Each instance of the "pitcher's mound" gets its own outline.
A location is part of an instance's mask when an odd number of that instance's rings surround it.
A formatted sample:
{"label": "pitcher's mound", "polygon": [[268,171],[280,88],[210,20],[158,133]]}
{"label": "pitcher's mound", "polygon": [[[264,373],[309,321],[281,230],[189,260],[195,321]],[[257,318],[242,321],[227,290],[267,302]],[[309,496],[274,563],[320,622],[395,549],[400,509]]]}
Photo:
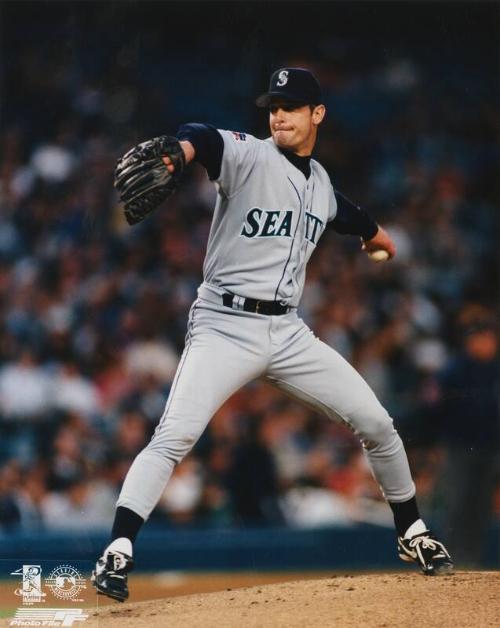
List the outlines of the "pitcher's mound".
{"label": "pitcher's mound", "polygon": [[282,583],[129,604],[104,606],[86,624],[105,628],[151,628],[155,627],[186,628],[309,628],[314,626],[324,628],[424,628],[428,627],[451,628],[475,628],[498,627],[500,617],[500,572],[458,572],[455,576],[425,577],[416,572],[406,574],[379,574],[344,576],[333,576],[325,579]]}

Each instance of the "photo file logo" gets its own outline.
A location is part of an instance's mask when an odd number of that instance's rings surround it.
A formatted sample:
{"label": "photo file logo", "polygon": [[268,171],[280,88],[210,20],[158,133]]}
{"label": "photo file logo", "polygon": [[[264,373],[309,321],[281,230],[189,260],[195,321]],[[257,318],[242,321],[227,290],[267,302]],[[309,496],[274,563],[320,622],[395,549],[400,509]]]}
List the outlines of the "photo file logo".
{"label": "photo file logo", "polygon": [[66,627],[73,626],[74,622],[83,622],[90,616],[81,609],[31,608],[18,608],[14,618],[10,621],[10,626],[55,626]]}

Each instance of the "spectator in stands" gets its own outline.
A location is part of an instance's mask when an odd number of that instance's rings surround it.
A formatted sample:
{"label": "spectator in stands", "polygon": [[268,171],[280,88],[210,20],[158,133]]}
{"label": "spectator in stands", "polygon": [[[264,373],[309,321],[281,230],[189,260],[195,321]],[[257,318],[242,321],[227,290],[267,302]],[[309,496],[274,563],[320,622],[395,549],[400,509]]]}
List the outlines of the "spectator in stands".
{"label": "spectator in stands", "polygon": [[442,438],[448,456],[444,490],[446,535],[456,561],[470,567],[478,567],[485,551],[485,540],[492,514],[494,494],[500,471],[500,414],[499,409],[500,387],[500,361],[498,331],[498,324],[492,312],[479,305],[465,306],[459,317],[459,330],[463,347],[459,355],[452,359],[440,375],[439,416]]}
{"label": "spectator in stands", "polygon": [[44,422],[51,407],[53,396],[53,390],[47,372],[39,362],[32,351],[25,348],[16,360],[5,365],[0,373],[0,460],[13,456],[28,463],[34,458],[43,435]]}
{"label": "spectator in stands", "polygon": [[233,461],[228,474],[228,480],[233,512],[236,523],[245,525],[274,524],[280,523],[283,519],[279,503],[279,478],[277,472],[276,464],[268,443],[269,426],[267,421],[255,416],[248,421],[246,433],[233,453]]}
{"label": "spectator in stands", "polygon": [[0,468],[0,532],[9,532],[14,530],[19,527],[21,519],[21,514],[15,498],[15,490],[19,483],[19,479],[20,471],[17,464],[12,461]]}

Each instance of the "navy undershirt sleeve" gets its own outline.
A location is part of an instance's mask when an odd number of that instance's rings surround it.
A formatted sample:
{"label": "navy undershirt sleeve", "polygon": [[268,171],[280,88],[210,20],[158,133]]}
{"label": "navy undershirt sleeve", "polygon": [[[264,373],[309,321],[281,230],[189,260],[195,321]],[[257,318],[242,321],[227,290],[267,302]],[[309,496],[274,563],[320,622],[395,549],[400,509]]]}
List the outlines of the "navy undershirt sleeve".
{"label": "navy undershirt sleeve", "polygon": [[371,218],[367,212],[359,207],[338,191],[334,190],[335,195],[337,202],[337,213],[335,217],[329,224],[334,231],[341,234],[359,235],[365,240],[369,240],[375,236],[378,230],[378,224]]}
{"label": "navy undershirt sleeve", "polygon": [[208,175],[211,180],[215,180],[219,178],[221,169],[224,146],[223,138],[214,126],[206,124],[194,123],[190,123],[179,126],[176,136],[180,141],[189,141],[193,146],[195,150],[195,160],[203,165],[207,171]]}

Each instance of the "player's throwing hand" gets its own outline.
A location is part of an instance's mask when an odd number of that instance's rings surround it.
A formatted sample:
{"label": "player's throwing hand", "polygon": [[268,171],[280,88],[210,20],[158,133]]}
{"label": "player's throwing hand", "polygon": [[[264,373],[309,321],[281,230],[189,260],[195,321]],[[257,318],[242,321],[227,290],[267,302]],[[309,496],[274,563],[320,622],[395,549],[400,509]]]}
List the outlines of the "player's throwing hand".
{"label": "player's throwing hand", "polygon": [[362,250],[366,251],[369,256],[375,261],[384,261],[393,258],[396,254],[396,248],[395,244],[385,229],[384,230],[380,225],[375,236],[368,240],[362,239]]}

